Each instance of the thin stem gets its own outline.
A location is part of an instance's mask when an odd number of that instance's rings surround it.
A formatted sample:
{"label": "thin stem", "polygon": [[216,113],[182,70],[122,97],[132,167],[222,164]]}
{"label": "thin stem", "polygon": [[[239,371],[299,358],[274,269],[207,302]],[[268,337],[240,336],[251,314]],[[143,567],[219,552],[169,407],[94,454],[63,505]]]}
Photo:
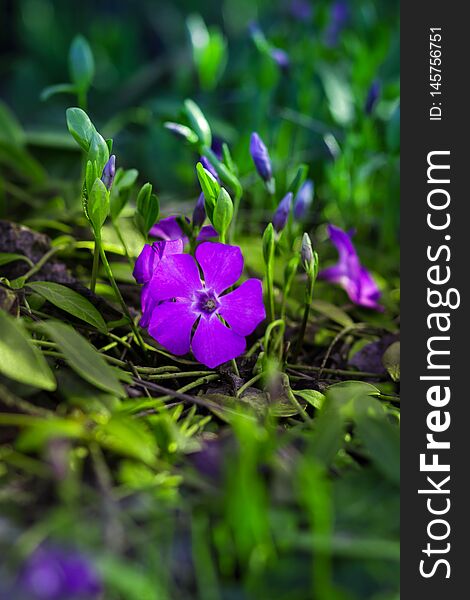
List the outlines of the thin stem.
{"label": "thin stem", "polygon": [[249,380],[239,388],[236,394],[237,398],[241,397],[242,393],[251,386],[258,381],[265,375],[262,371],[261,373],[259,373]]}
{"label": "thin stem", "polygon": [[324,368],[319,366],[315,366],[296,364],[288,364],[287,367],[289,369],[294,369],[300,371],[307,371],[322,372],[326,374],[338,375],[345,376],[351,376],[365,378],[381,378],[383,375],[377,373],[349,370],[342,369]]}
{"label": "thin stem", "polygon": [[101,242],[99,237],[95,235],[95,243],[93,253],[93,261],[91,278],[90,285],[90,290],[94,293],[96,288],[96,284],[99,265],[100,255],[100,250]]}
{"label": "thin stem", "polygon": [[121,305],[124,313],[129,319],[129,323],[136,338],[143,351],[146,351],[145,344],[139,331],[132,318],[130,314],[127,306],[118,287],[108,261],[104,249],[100,243],[100,254],[103,265],[107,275],[117,299]]}
{"label": "thin stem", "polygon": [[273,274],[271,265],[266,265],[266,281],[267,293],[268,315],[268,319],[271,323],[275,318],[274,297]]}
{"label": "thin stem", "polygon": [[69,244],[63,244],[52,248],[46,253],[40,259],[22,278],[25,282],[32,276],[41,270],[41,269],[48,261],[53,256],[57,253],[65,248]]}
{"label": "thin stem", "polygon": [[306,329],[308,322],[309,315],[312,299],[313,301],[313,293],[315,280],[312,276],[308,275],[308,280],[307,284],[303,317],[300,329],[296,347],[294,354],[294,362],[300,353],[305,335]]}
{"label": "thin stem", "polygon": [[231,363],[235,374],[238,377],[240,377],[240,375],[237,364],[235,359],[232,359]]}
{"label": "thin stem", "polygon": [[118,238],[124,249],[125,255],[132,270],[134,267],[134,263],[130,256],[128,248],[126,243],[122,234],[122,232],[116,220],[113,220],[112,223],[115,231],[118,237]]}

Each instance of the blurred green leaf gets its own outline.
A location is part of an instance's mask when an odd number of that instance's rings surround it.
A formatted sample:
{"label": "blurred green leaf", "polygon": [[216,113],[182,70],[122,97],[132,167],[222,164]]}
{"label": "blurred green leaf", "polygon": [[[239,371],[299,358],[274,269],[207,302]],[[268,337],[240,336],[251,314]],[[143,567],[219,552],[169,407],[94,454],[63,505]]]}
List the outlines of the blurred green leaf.
{"label": "blurred green leaf", "polygon": [[14,380],[34,387],[51,391],[56,389],[56,381],[42,353],[32,344],[30,339],[23,329],[21,323],[0,309],[0,373]]}
{"label": "blurred green leaf", "polygon": [[211,129],[207,120],[199,106],[191,99],[186,99],[184,103],[185,110],[190,126],[195,132],[203,145],[209,148],[211,147],[212,139]]}
{"label": "blurred green leaf", "polygon": [[394,382],[395,381],[400,381],[400,342],[397,341],[393,343],[388,347],[384,353],[382,358],[382,362],[384,366],[387,370]]}
{"label": "blurred green leaf", "polygon": [[214,28],[208,30],[201,16],[197,14],[193,14],[188,17],[187,24],[190,35],[194,61],[202,88],[208,90],[212,90],[216,85],[225,67],[227,60],[227,44],[223,35],[218,29]]}
{"label": "blurred green leaf", "polygon": [[85,91],[90,87],[94,76],[95,68],[94,60],[92,52],[88,42],[82,35],[77,35],[72,42],[69,53],[69,66],[71,78],[78,89]]}

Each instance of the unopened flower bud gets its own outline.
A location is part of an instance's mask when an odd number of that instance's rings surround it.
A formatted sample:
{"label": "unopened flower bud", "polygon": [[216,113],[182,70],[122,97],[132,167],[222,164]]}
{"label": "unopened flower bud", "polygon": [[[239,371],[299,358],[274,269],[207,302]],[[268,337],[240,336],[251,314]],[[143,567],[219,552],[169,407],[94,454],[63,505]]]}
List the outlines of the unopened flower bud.
{"label": "unopened flower bud", "polygon": [[111,155],[104,167],[103,170],[101,179],[108,190],[108,192],[111,188],[114,180],[116,170],[115,163],[116,158],[115,155]]}
{"label": "unopened flower bud", "polygon": [[272,178],[272,167],[267,147],[255,131],[251,136],[250,145],[250,152],[257,171],[260,176],[265,182],[269,182]]}
{"label": "unopened flower bud", "polygon": [[279,233],[286,227],[288,220],[291,208],[293,197],[293,195],[290,191],[280,202],[274,214],[272,221],[275,230]]}
{"label": "unopened flower bud", "polygon": [[312,203],[314,194],[314,186],[313,181],[308,179],[303,183],[298,192],[295,199],[294,208],[294,218],[297,220],[301,220],[305,217],[307,212],[309,208]]}
{"label": "unopened flower bud", "polygon": [[193,212],[192,222],[194,227],[202,227],[203,224],[206,218],[205,203],[204,195],[205,194],[201,193],[198,199]]}

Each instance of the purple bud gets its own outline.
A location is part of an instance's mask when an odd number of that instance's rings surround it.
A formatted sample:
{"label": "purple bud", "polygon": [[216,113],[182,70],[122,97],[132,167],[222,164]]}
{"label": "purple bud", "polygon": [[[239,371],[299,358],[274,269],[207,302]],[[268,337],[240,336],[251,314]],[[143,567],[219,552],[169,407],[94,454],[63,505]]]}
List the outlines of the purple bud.
{"label": "purple bud", "polygon": [[269,154],[267,148],[257,133],[255,132],[251,134],[250,147],[250,153],[258,173],[262,179],[266,182],[270,181],[272,178],[272,169]]}
{"label": "purple bud", "polygon": [[204,195],[205,194],[201,193],[198,199],[195,207],[193,212],[192,221],[193,226],[198,227],[202,227],[203,224],[206,218],[205,204]]}
{"label": "purple bud", "polygon": [[314,194],[314,184],[312,180],[307,179],[302,185],[299,190],[296,196],[294,206],[294,218],[297,220],[302,220],[305,216],[309,207],[312,203]]}
{"label": "purple bud", "polygon": [[290,6],[290,12],[293,17],[301,21],[305,21],[309,20],[312,16],[312,7],[311,3],[307,0],[292,0]]}
{"label": "purple bud", "polygon": [[103,170],[101,179],[105,185],[108,190],[110,190],[112,186],[114,179],[116,170],[115,163],[116,159],[115,155],[111,155],[109,159],[105,165]]}
{"label": "purple bud", "polygon": [[331,5],[330,16],[330,21],[326,31],[326,42],[328,46],[333,47],[338,44],[339,37],[350,16],[350,12],[348,4],[345,0],[338,0]]}
{"label": "purple bud", "polygon": [[204,156],[201,156],[199,161],[208,172],[210,172],[213,177],[218,181],[220,181],[218,174],[211,162]]}
{"label": "purple bud", "polygon": [[376,80],[370,85],[364,107],[365,113],[368,115],[372,114],[372,112],[377,102],[380,95],[381,89],[380,81]]}
{"label": "purple bud", "polygon": [[282,231],[285,227],[288,221],[289,216],[293,198],[292,192],[289,192],[280,202],[274,214],[272,221],[274,228],[278,233]]}
{"label": "purple bud", "polygon": [[290,67],[290,59],[288,54],[284,50],[277,48],[273,48],[270,52],[271,57],[281,69],[286,70]]}

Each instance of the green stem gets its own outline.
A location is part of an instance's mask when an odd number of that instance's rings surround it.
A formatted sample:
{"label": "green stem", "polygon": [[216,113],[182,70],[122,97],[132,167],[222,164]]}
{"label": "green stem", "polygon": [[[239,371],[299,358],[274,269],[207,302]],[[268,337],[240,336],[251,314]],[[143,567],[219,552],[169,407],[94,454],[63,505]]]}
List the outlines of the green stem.
{"label": "green stem", "polygon": [[273,322],[275,318],[274,297],[273,275],[272,266],[267,264],[266,269],[266,279],[267,295],[268,317],[269,322]]}
{"label": "green stem", "polygon": [[144,352],[146,351],[145,344],[139,331],[130,314],[127,306],[118,287],[108,261],[104,250],[101,244],[99,246],[101,259],[108,278],[110,282],[117,299],[121,305],[124,313],[128,319],[132,330],[136,339]]}
{"label": "green stem", "polygon": [[306,291],[304,310],[303,318],[300,329],[296,347],[294,354],[294,362],[300,353],[305,335],[306,329],[308,322],[309,314],[311,305],[313,298],[313,294],[315,279],[309,275]]}
{"label": "green stem", "polygon": [[95,236],[95,244],[93,252],[93,261],[91,278],[90,285],[90,289],[94,294],[96,287],[97,277],[99,265],[100,253],[101,242],[99,237]]}
{"label": "green stem", "polygon": [[249,380],[239,388],[236,394],[237,398],[241,397],[242,393],[251,386],[258,381],[265,375],[262,371],[261,373],[259,373]]}
{"label": "green stem", "polygon": [[64,244],[51,248],[48,252],[44,254],[38,262],[22,277],[25,282],[33,275],[40,271],[43,266],[48,262],[52,256],[65,248],[68,244]]}
{"label": "green stem", "polygon": [[130,256],[128,248],[123,236],[120,228],[117,222],[118,221],[113,220],[112,223],[115,231],[121,244],[122,244],[127,260],[132,270],[134,267],[134,263]]}

